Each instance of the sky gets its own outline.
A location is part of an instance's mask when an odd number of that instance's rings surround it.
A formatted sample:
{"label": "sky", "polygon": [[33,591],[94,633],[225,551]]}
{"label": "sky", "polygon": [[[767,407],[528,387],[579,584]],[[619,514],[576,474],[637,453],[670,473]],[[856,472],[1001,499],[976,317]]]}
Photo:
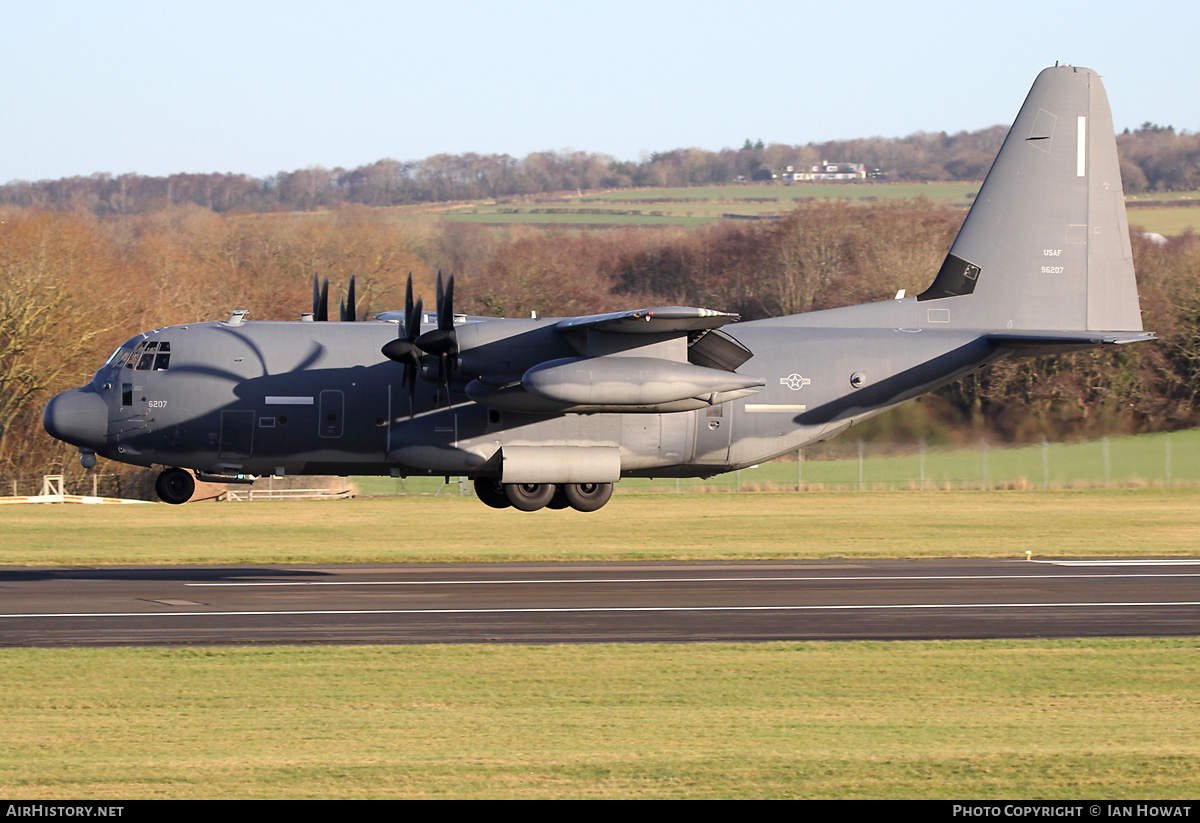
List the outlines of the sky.
{"label": "sky", "polygon": [[835,139],[974,130],[1011,122],[1038,71],[1058,61],[1096,69],[1104,79],[1118,131],[1149,121],[1200,132],[1200,64],[1193,53],[1200,38],[1200,2],[1165,0],[1140,6],[1127,0],[884,3],[855,0],[817,4],[793,0],[609,0],[603,3],[568,0],[442,0],[141,1],[0,0],[0,182],[92,175],[232,172],[258,177],[315,166],[353,168],[385,158],[407,161],[442,153],[510,154],[578,150],[635,161],[656,150],[738,147],[747,139],[794,144]]}

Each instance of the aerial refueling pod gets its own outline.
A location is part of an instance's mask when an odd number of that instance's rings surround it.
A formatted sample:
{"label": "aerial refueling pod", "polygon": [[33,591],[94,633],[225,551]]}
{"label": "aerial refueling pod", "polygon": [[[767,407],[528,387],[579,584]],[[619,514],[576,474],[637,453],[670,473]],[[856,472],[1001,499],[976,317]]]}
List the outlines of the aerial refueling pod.
{"label": "aerial refueling pod", "polygon": [[625,356],[603,356],[590,358],[566,358],[548,361],[526,371],[521,381],[522,386],[533,395],[574,405],[619,405],[623,406],[656,405],[701,396],[741,390],[764,385],[762,379],[684,362],[647,357]]}
{"label": "aerial refueling pod", "polygon": [[528,370],[519,380],[491,382],[487,377],[478,378],[466,385],[465,394],[474,401],[492,408],[529,413],[596,412],[633,412],[656,413],[686,411],[724,403],[754,394],[765,382],[760,378],[683,362],[658,358],[627,356],[602,356],[587,358],[563,358],[547,361]]}

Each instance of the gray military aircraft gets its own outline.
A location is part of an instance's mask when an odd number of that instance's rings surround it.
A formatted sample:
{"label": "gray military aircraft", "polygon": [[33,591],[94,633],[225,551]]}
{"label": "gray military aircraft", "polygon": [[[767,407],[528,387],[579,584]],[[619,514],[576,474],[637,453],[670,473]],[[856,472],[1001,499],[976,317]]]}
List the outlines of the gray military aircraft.
{"label": "gray military aircraft", "polygon": [[[190,499],[196,479],[246,483],[258,475],[456,475],[473,477],[479,498],[492,507],[599,509],[620,477],[705,477],[748,466],[833,437],[865,419],[1000,360],[1153,339],[1143,332],[1111,115],[1099,76],[1089,69],[1058,65],[1039,74],[933,284],[918,296],[743,323],[733,314],[699,308],[663,307],[582,317],[510,319],[462,316],[453,311],[454,280],[439,281],[435,313],[413,301],[410,277],[405,309],[365,322],[325,322],[325,295],[315,295],[315,315],[291,322],[247,322],[241,310],[227,320],[166,327],[136,335],[120,347],[87,385],[55,396],[43,412],[48,433],[78,447],[84,467],[95,465],[97,455],[134,465],[163,465],[156,491],[169,504]],[[354,320],[352,294],[341,319]]]}

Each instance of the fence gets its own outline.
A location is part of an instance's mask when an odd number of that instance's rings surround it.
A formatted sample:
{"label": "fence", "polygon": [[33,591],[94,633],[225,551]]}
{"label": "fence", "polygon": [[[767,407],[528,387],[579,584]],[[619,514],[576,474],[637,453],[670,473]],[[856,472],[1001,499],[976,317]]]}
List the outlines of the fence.
{"label": "fence", "polygon": [[[871,444],[847,439],[800,450],[796,455],[707,479],[695,478],[665,479],[625,478],[616,486],[617,493],[668,493],[790,491],[1045,489],[1200,485],[1200,430],[1168,434],[1105,438],[1079,443],[1043,442],[1031,445],[999,447],[982,440],[966,448],[936,448],[921,444]],[[361,493],[374,495],[469,494],[470,484],[453,477],[447,487],[442,478],[412,477],[406,479],[354,477],[353,482]]]}
{"label": "fence", "polygon": [[[617,493],[666,493],[851,490],[889,490],[1052,489],[1152,486],[1200,486],[1200,430],[1165,434],[1105,438],[1079,443],[1046,442],[1018,447],[998,447],[982,440],[967,448],[935,448],[920,444],[876,444],[844,439],[808,448],[786,458],[707,479],[693,478],[669,479],[626,478],[617,485]],[[350,482],[357,494],[405,496],[413,495],[472,496],[471,480],[452,476],[448,484],[442,476],[405,478],[355,477]],[[66,478],[67,493],[116,497],[133,496],[131,479],[118,474],[90,474]],[[274,488],[266,478],[252,487],[231,487],[231,496],[243,499],[287,499],[309,491]],[[39,495],[43,477],[0,479],[0,495]],[[322,497],[345,495],[326,490],[310,490]],[[311,487],[311,477],[294,479]]]}
{"label": "fence", "polygon": [[833,447],[831,443],[800,451],[790,461],[780,460],[705,480],[624,480],[621,491],[669,491],[901,490],[1044,489],[1200,485],[1200,432],[1183,432],[1166,435],[1114,438],[1078,443],[1043,443],[1017,447],[997,447],[981,440],[973,448],[937,449],[918,443],[909,445],[873,444],[851,441]]}
{"label": "fence", "polygon": [[[117,474],[105,473],[91,473],[84,475],[63,477],[61,489],[67,494],[112,497],[125,497],[131,493],[129,478]],[[24,497],[42,494],[46,475],[38,475],[34,477],[0,477],[0,496]]]}

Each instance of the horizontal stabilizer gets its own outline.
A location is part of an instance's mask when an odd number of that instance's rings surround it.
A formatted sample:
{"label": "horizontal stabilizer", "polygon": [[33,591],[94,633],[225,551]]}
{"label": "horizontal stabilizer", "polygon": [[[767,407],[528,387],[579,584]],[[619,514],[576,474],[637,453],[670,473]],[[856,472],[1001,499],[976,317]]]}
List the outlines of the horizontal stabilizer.
{"label": "horizontal stabilizer", "polygon": [[1150,332],[1010,332],[987,335],[987,340],[996,345],[1016,349],[1052,349],[1056,351],[1067,351],[1077,348],[1089,348],[1108,345],[1121,345],[1157,339],[1156,333]]}

